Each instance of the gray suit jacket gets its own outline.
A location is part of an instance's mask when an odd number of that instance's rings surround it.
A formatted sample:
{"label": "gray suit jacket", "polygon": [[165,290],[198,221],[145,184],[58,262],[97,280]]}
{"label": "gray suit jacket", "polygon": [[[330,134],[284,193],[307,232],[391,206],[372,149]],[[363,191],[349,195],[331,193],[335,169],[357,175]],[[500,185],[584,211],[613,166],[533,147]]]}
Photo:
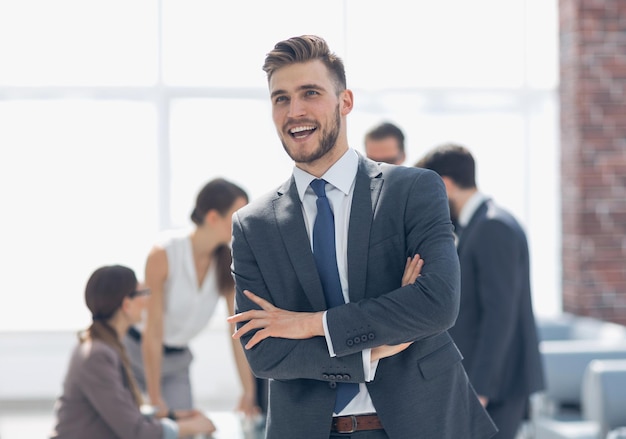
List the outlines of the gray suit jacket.
{"label": "gray suit jacket", "polygon": [[543,388],[543,373],[531,297],[529,252],[525,233],[514,217],[490,200],[486,200],[476,211],[459,237],[458,248],[462,275],[461,307],[457,321],[450,333],[464,356],[464,365],[478,394],[487,396],[492,401],[497,402],[512,397],[527,396]]}
{"label": "gray suit jacket", "polygon": [[[461,364],[462,357],[446,331],[455,321],[459,304],[459,268],[449,216],[447,197],[441,179],[433,172],[421,169],[378,164],[360,156],[351,210],[348,237],[348,271],[350,303],[328,310],[327,321],[337,357],[330,358],[324,337],[301,340],[268,338],[246,353],[253,370],[258,377],[271,378],[267,438],[329,438],[337,381],[364,382],[361,350],[385,344],[392,345],[410,341],[415,342],[400,354],[380,361],[373,381],[366,384],[387,433],[391,439],[422,437],[442,439],[491,437],[496,429],[478,401]],[[276,191],[239,210],[233,217],[233,270],[236,281],[236,308],[240,312],[257,307],[241,293],[247,288],[279,307],[287,310],[313,312],[325,310],[326,305],[311,249],[295,184],[293,177]],[[419,253],[426,262],[421,275],[414,284],[401,287],[401,279],[407,257]],[[241,338],[244,345],[249,339],[250,335]]]}
{"label": "gray suit jacket", "polygon": [[163,435],[163,427],[158,420],[144,417],[134,401],[131,392],[124,382],[121,359],[114,349],[101,341],[80,343],[74,350],[63,386],[63,393],[56,405],[56,423],[51,438],[58,439],[161,439]]}

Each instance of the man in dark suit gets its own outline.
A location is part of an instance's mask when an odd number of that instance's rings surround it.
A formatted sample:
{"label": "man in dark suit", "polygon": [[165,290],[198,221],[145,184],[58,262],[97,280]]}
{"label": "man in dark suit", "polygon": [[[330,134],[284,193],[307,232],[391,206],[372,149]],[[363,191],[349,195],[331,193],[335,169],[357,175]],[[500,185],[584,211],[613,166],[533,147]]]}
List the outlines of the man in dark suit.
{"label": "man in dark suit", "polygon": [[[234,338],[240,338],[254,374],[270,379],[267,438],[324,438],[383,439],[426,438],[447,439],[491,437],[496,430],[466,377],[458,350],[447,332],[457,317],[459,301],[459,269],[445,191],[440,178],[433,171],[374,163],[347,146],[346,118],[353,108],[353,93],[347,89],[343,64],[320,37],[306,35],[279,42],[265,59],[274,122],[283,147],[295,163],[292,176],[274,192],[254,201],[233,216],[233,271],[236,281],[236,312],[228,321],[238,323]],[[420,276],[403,286],[403,270],[417,253],[425,262]],[[321,219],[328,220],[333,223],[329,238],[320,241]],[[333,306],[329,292],[338,286],[341,303]],[[328,281],[328,267],[333,265],[336,281]],[[318,257],[332,245],[332,256]]]}
{"label": "man in dark suit", "polygon": [[461,145],[447,144],[433,149],[414,166],[436,171],[442,178],[448,195],[452,220],[458,235],[457,249],[461,267],[461,304],[458,318],[450,333],[464,356],[464,364],[476,392],[499,429],[497,439],[514,439],[527,409],[529,395],[543,388],[543,374],[531,298],[529,252],[525,233],[514,217],[479,191],[475,181],[475,164],[471,153]]}

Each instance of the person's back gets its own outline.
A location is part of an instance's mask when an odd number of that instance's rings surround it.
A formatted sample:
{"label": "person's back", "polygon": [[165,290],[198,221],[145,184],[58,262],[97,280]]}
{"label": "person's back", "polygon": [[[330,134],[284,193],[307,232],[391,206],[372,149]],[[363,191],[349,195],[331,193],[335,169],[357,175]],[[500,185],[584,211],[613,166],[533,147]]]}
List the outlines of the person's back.
{"label": "person's back", "polygon": [[[476,220],[464,227],[458,250],[461,264],[461,308],[455,325],[449,331],[465,358],[466,368],[476,387],[484,390],[495,402],[514,395],[527,396],[542,388],[542,381],[536,369],[540,359],[530,292],[530,264],[528,246],[525,233],[518,221],[507,211],[497,205],[491,200],[486,200],[484,206],[475,213]],[[485,307],[476,307],[484,299],[484,287],[485,271],[491,271],[503,266],[502,261],[495,258],[510,261],[501,272],[503,287],[508,291],[504,299],[506,308],[496,312],[485,312]],[[490,346],[478,336],[483,331],[509,332],[508,342]],[[498,239],[506,246],[505,254],[486,251],[484,239]],[[500,360],[492,361],[495,351],[499,352]],[[482,270],[470,269],[466,267],[483,267]],[[467,330],[475,327],[475,331]]]}
{"label": "person's back", "polygon": [[455,224],[457,236],[457,250],[461,267],[461,300],[459,314],[455,324],[449,331],[464,357],[463,361],[469,377],[481,401],[500,430],[495,439],[514,439],[528,408],[530,395],[544,387],[543,373],[531,297],[529,249],[525,232],[515,217],[477,189],[474,158],[466,148],[455,144],[445,144],[431,150],[415,166],[435,170],[444,182],[450,205],[451,220]]}

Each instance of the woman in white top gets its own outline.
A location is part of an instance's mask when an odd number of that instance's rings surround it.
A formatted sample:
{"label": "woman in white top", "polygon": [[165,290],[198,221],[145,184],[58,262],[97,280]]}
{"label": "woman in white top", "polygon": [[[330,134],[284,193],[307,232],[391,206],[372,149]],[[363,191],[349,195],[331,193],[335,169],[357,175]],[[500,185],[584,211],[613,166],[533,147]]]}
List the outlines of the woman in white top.
{"label": "woman in white top", "polygon": [[[234,313],[234,283],[230,269],[231,261],[230,244],[233,213],[249,201],[244,190],[232,183],[223,179],[216,179],[207,183],[198,194],[191,218],[195,226],[191,232],[170,237],[165,241],[154,246],[147,259],[145,271],[146,284],[152,290],[152,299],[148,307],[146,318],[141,328],[133,327],[129,332],[126,343],[137,380],[159,413],[166,413],[171,409],[187,409],[193,407],[193,403],[190,379],[190,364],[193,358],[188,346],[189,342],[207,325],[220,298],[226,299],[229,315]],[[240,343],[233,341],[234,356],[243,390],[237,410],[249,416],[258,415],[261,411],[257,402],[256,381],[249,367]]]}
{"label": "woman in white top", "polygon": [[124,266],[114,265],[100,267],[92,273],[85,288],[85,301],[92,314],[93,322],[88,329],[79,333],[79,341],[73,352],[63,386],[63,393],[55,405],[55,426],[49,437],[55,439],[171,439],[201,433],[209,434],[215,431],[215,427],[207,417],[195,410],[170,412],[168,417],[156,417],[145,416],[140,409],[142,398],[132,374],[122,340],[130,325],[138,322],[148,302],[149,289],[140,288],[133,270]]}

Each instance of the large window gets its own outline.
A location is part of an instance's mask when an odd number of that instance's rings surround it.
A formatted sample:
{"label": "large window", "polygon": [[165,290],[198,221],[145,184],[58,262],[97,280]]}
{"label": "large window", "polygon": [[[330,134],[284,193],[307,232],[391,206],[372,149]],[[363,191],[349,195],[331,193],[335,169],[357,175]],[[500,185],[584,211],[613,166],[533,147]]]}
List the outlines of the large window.
{"label": "large window", "polygon": [[477,155],[479,188],[512,210],[528,230],[533,261],[533,284],[537,314],[549,314],[560,310],[559,203],[557,116],[557,26],[555,1],[535,0],[421,1],[324,0],[306,4],[285,0],[211,2],[203,0],[18,0],[0,0],[0,202],[0,252],[3,286],[0,296],[0,330],[76,330],[90,320],[82,298],[86,277],[100,264],[121,263],[133,267],[142,278],[145,257],[158,231],[172,227],[186,227],[196,192],[207,180],[221,175],[242,185],[253,199],[287,179],[292,165],[278,141],[271,119],[266,82],[261,66],[265,54],[278,40],[304,33],[321,34],[345,61],[349,85],[355,93],[355,109],[348,119],[349,140],[354,148],[361,151],[364,132],[374,124],[387,119],[401,126],[406,133],[409,166],[434,145],[450,140],[465,144]]}

